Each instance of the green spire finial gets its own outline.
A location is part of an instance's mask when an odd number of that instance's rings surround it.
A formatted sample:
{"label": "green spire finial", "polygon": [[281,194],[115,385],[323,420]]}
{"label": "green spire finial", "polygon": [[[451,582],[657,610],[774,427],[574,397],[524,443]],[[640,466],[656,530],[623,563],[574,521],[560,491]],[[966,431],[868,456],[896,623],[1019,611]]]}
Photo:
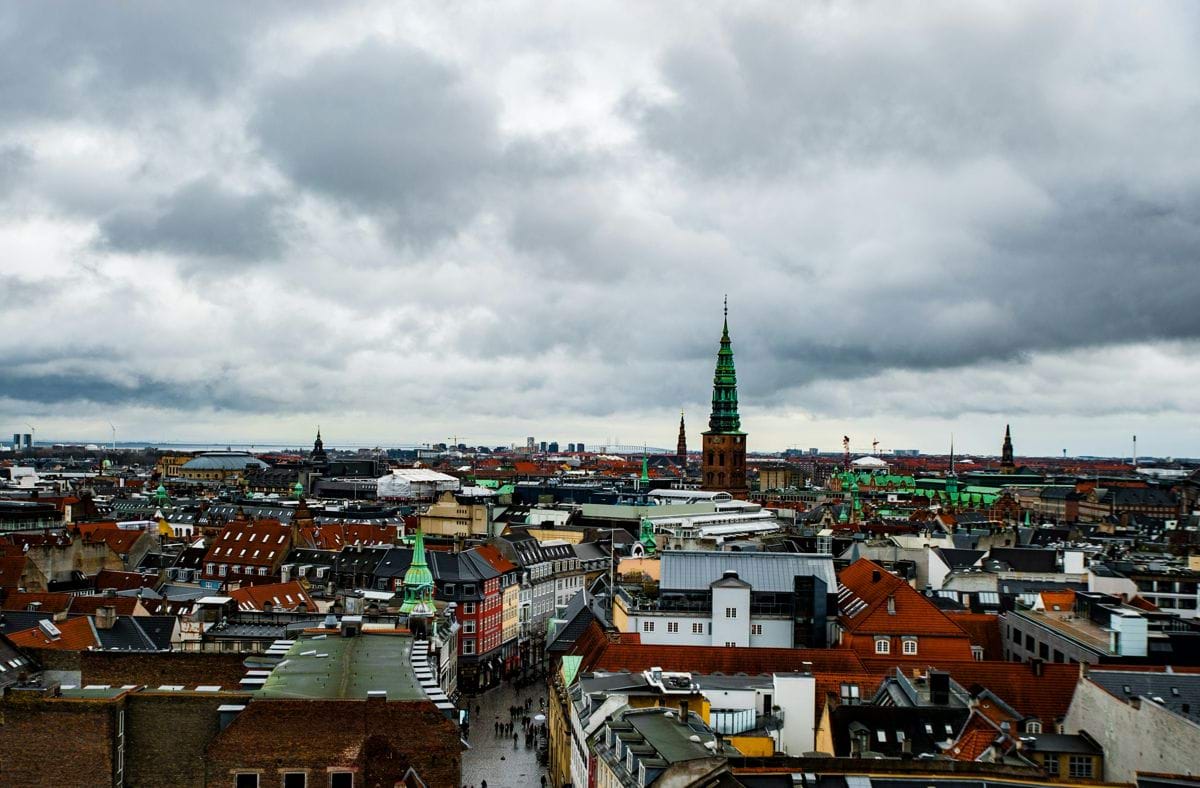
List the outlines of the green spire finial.
{"label": "green spire finial", "polygon": [[640,479],[642,483],[649,483],[648,466],[648,460],[647,456],[644,451],[642,463],[641,475],[641,479]]}

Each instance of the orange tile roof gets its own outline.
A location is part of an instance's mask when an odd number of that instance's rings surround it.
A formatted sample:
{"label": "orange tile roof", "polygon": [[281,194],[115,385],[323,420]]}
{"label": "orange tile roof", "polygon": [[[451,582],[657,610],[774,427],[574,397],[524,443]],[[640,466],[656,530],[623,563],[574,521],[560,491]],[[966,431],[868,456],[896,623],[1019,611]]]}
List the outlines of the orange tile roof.
{"label": "orange tile roof", "polygon": [[516,570],[517,566],[506,559],[494,546],[485,544],[473,549],[475,553],[485,560],[491,567],[502,574]]}
{"label": "orange tile roof", "polygon": [[19,647],[28,648],[79,651],[99,646],[99,642],[92,627],[91,618],[84,616],[52,622],[61,634],[55,638],[47,635],[40,626],[9,634],[9,639]]}
{"label": "orange tile roof", "polygon": [[944,754],[956,760],[963,761],[975,761],[998,739],[1003,737],[1002,732],[984,716],[979,714],[972,714],[957,739],[944,750]]}
{"label": "orange tile roof", "polygon": [[1075,602],[1075,590],[1067,589],[1065,590],[1043,591],[1040,594],[1042,603],[1047,610],[1055,610],[1068,611],[1073,609]]}
{"label": "orange tile roof", "polygon": [[137,612],[138,598],[130,596],[121,596],[107,597],[100,595],[93,595],[89,596],[76,596],[72,599],[68,613],[73,616],[78,615],[94,615],[99,608],[106,606],[114,607],[118,615],[132,616]]}
{"label": "orange tile roof", "polygon": [[158,584],[157,576],[146,575],[136,572],[129,572],[105,569],[98,572],[95,578],[95,588],[100,591],[111,589],[119,591],[134,590],[141,588],[151,588]]}

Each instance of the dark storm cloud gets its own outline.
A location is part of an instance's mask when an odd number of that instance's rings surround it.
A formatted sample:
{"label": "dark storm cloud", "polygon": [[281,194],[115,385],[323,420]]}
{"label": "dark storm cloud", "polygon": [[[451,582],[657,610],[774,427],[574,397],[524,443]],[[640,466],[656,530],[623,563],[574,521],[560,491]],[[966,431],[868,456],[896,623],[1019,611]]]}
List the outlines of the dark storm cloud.
{"label": "dark storm cloud", "polygon": [[182,91],[214,101],[245,66],[249,44],[259,36],[281,6],[276,3],[217,2],[166,4],[143,0],[111,4],[34,3],[12,2],[0,6],[0,103],[7,121],[53,117],[77,117],[80,113],[117,114],[145,110],[168,93]]}
{"label": "dark storm cloud", "polygon": [[352,49],[322,56],[299,75],[268,87],[252,122],[266,156],[277,164],[298,186],[325,194],[352,210],[364,211],[382,217],[398,241],[422,246],[454,232],[481,207],[483,181],[493,174],[500,154],[494,100],[451,65],[406,44],[391,44],[372,40]]}
{"label": "dark storm cloud", "polygon": [[[184,410],[191,410],[199,408],[261,413],[280,407],[280,400],[263,395],[259,392],[240,389],[218,374],[209,380],[184,381],[156,378],[150,375],[138,375],[132,378],[109,376],[88,371],[47,371],[9,368],[0,398],[21,402],[55,406],[89,404],[109,407],[134,406]],[[129,365],[123,365],[113,373],[125,373]]]}
{"label": "dark storm cloud", "polygon": [[187,184],[149,209],[128,209],[116,212],[102,223],[101,231],[105,246],[125,253],[160,252],[244,262],[253,262],[277,257],[283,244],[280,200],[269,194],[241,194],[228,190],[213,180],[206,178]]}

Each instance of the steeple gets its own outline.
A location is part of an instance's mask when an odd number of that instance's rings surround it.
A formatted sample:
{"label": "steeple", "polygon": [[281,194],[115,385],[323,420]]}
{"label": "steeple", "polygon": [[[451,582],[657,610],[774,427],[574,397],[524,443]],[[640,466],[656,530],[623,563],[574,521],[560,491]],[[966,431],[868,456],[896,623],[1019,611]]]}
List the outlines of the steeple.
{"label": "steeple", "polygon": [[650,480],[648,473],[648,459],[644,450],[642,462],[640,481],[642,485],[648,484]]}
{"label": "steeple", "polygon": [[1016,469],[1014,461],[1013,448],[1010,425],[1006,425],[1005,437],[1002,446],[1001,473],[1008,474],[1014,473]]}
{"label": "steeple", "polygon": [[422,529],[418,528],[415,534],[413,544],[413,556],[409,567],[406,571],[402,583],[405,596],[399,612],[412,616],[433,616],[435,612],[433,604],[433,577],[426,560]]}
{"label": "steeple", "polygon": [[724,308],[723,330],[714,375],[712,407],[709,423],[710,432],[730,434],[740,434],[740,418],[738,409],[737,385],[734,358],[728,326],[728,310],[726,297]]}
{"label": "steeple", "polygon": [[679,462],[686,463],[687,451],[686,434],[683,409],[681,411],[676,455]]}

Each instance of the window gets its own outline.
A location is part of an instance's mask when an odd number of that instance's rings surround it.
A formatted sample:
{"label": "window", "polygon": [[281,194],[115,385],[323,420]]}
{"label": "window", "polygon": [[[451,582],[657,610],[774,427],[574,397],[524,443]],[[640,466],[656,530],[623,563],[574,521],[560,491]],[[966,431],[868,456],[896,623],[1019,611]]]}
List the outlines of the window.
{"label": "window", "polygon": [[977,661],[982,661],[984,658],[984,650],[981,646],[973,645],[971,647],[973,659]]}
{"label": "window", "polygon": [[1034,734],[1038,734],[1042,733],[1042,727],[1040,721],[1035,720],[1031,720],[1026,723],[1025,729],[1027,733]]}
{"label": "window", "polygon": [[213,563],[208,563],[206,566],[206,574],[210,575],[215,573],[216,569],[215,568],[216,565]]}
{"label": "window", "polygon": [[259,572],[260,576],[266,576],[268,573],[268,568],[267,566],[263,566],[259,568]]}
{"label": "window", "polygon": [[257,773],[241,773],[235,775],[235,788],[258,788],[259,782],[259,777]]}
{"label": "window", "polygon": [[462,653],[465,655],[475,655],[475,640],[471,638],[462,639]]}
{"label": "window", "polygon": [[642,632],[654,632],[654,621],[643,621],[642,628]]}
{"label": "window", "polygon": [[890,654],[890,641],[887,639],[879,639],[875,641],[875,654]]}
{"label": "window", "polygon": [[443,591],[444,595],[449,596],[453,596],[455,589],[455,584],[451,583],[443,585]]}
{"label": "window", "polygon": [[704,626],[703,622],[697,622],[692,624],[692,634],[704,634]]}
{"label": "window", "polygon": [[463,622],[463,628],[462,630],[464,634],[474,634],[476,630],[476,622],[472,620],[467,620]]}
{"label": "window", "polygon": [[679,624],[676,622],[668,622],[667,627],[667,633],[678,633],[679,629]]}
{"label": "window", "polygon": [[737,646],[736,642],[730,641],[726,641],[724,645],[725,645],[726,648],[733,648],[737,647]]}
{"label": "window", "polygon": [[305,773],[301,772],[288,772],[283,775],[283,788],[306,788],[307,782]]}
{"label": "window", "polygon": [[[227,565],[221,564],[218,568],[218,575],[222,577],[226,576],[227,570]],[[256,774],[254,777],[257,782]]]}
{"label": "window", "polygon": [[751,635],[762,635],[763,631],[763,628],[761,624],[751,624]]}
{"label": "window", "polygon": [[329,788],[353,788],[354,782],[354,776],[352,772],[332,772],[329,776]]}
{"label": "window", "polygon": [[858,700],[860,697],[860,686],[855,684],[842,683],[840,690],[840,696],[843,701],[849,701]]}
{"label": "window", "polygon": [[725,608],[725,618],[737,618],[737,608]]}
{"label": "window", "polygon": [[1047,776],[1056,776],[1060,773],[1059,766],[1059,759],[1057,754],[1050,753],[1045,756],[1043,763]]}
{"label": "window", "polygon": [[475,603],[471,602],[463,602],[463,614],[474,614],[476,611]]}
{"label": "window", "polygon": [[904,655],[914,655],[918,653],[917,639],[913,638],[903,640],[902,650]]}
{"label": "window", "polygon": [[1092,757],[1087,755],[1070,755],[1068,765],[1068,776],[1074,778],[1091,778],[1093,775],[1093,764]]}

